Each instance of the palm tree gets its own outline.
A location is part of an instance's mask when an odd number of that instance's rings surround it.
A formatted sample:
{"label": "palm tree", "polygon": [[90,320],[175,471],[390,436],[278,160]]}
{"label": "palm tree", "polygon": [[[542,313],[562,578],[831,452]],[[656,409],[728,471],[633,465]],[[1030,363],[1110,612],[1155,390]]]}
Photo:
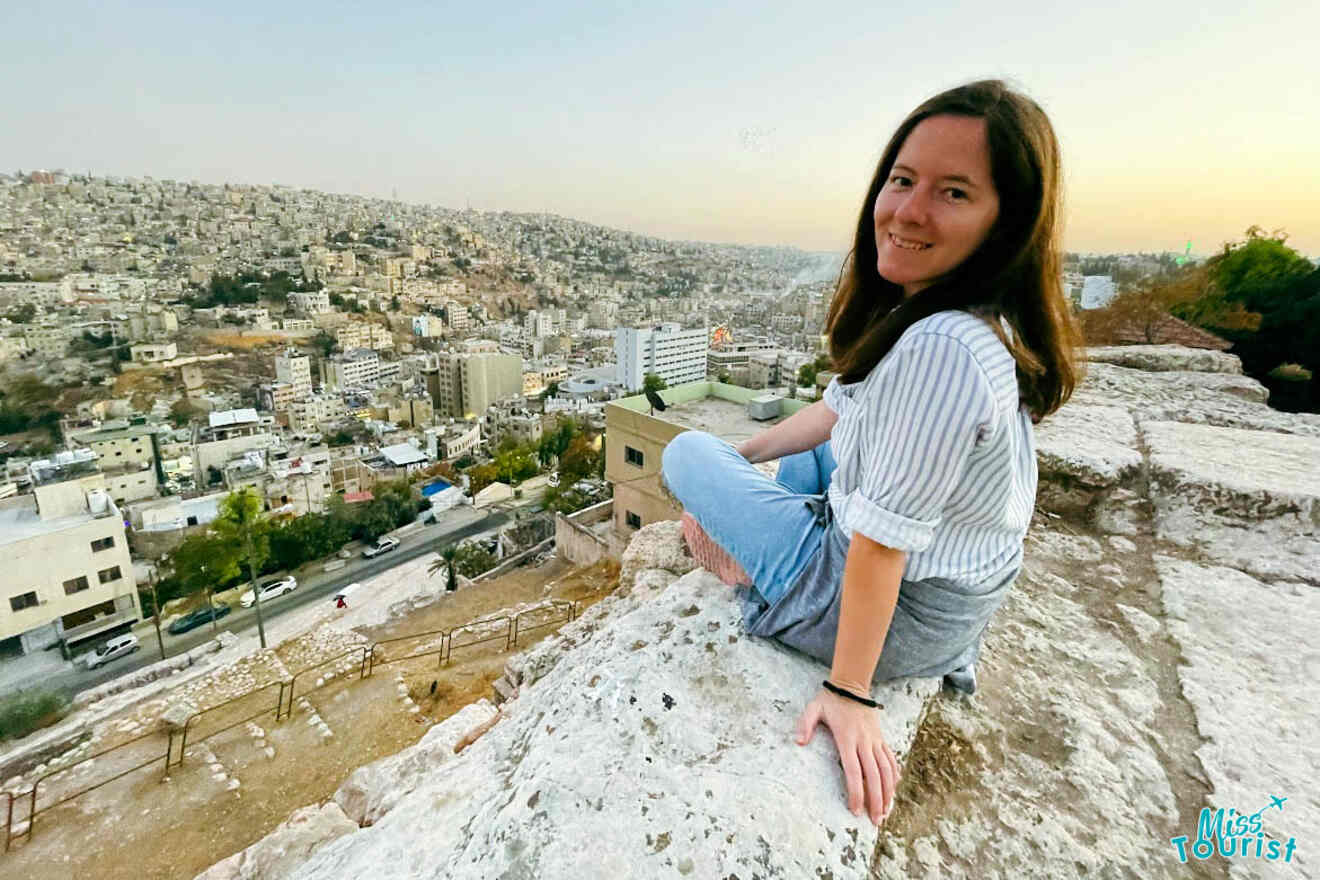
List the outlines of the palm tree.
{"label": "palm tree", "polygon": [[443,568],[447,568],[447,581],[446,590],[451,592],[456,590],[457,586],[454,564],[458,549],[452,544],[439,551],[439,558],[433,562],[428,570],[428,576],[433,575]]}

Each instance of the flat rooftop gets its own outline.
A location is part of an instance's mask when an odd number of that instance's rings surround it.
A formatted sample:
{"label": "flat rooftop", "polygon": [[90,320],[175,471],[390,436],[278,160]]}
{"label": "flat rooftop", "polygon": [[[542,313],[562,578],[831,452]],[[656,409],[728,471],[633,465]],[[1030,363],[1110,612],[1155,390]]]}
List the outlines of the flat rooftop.
{"label": "flat rooftop", "polygon": [[756,434],[783,420],[799,409],[808,405],[808,401],[781,399],[779,416],[761,422],[747,416],[747,403],[754,398],[777,395],[764,389],[751,389],[714,382],[703,381],[684,384],[661,390],[659,395],[668,405],[664,411],[657,410],[651,413],[651,407],[643,393],[610,402],[609,406],[615,406],[652,416],[657,419],[689,429],[705,431],[735,444]]}
{"label": "flat rooftop", "polygon": [[682,426],[689,429],[707,432],[735,445],[739,442],[752,436],[785,419],[787,415],[782,414],[773,419],[760,421],[748,418],[746,405],[714,397],[672,405],[663,412],[656,412],[656,417]]}
{"label": "flat rooftop", "polygon": [[[0,545],[10,544],[84,525],[93,521],[96,517],[89,513],[84,513],[49,519],[42,519],[36,510],[35,495],[23,495],[0,503]],[[116,521],[110,517],[105,517],[112,524]]]}

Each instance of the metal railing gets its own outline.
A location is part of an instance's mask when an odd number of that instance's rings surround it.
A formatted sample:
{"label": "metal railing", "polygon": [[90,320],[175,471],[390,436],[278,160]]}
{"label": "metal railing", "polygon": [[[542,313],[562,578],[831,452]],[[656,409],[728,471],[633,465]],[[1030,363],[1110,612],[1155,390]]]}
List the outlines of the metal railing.
{"label": "metal railing", "polygon": [[[546,604],[510,615],[478,619],[449,629],[424,632],[384,639],[367,646],[357,647],[299,670],[287,680],[275,681],[189,715],[180,729],[165,732],[151,731],[60,768],[50,770],[34,781],[31,791],[18,793],[4,790],[5,853],[9,852],[13,842],[18,839],[31,840],[36,817],[110,783],[163,760],[165,777],[172,767],[182,767],[190,734],[195,733],[194,726],[200,719],[269,690],[276,689],[276,705],[273,709],[276,722],[292,717],[296,682],[307,673],[360,652],[359,680],[371,676],[376,666],[436,655],[442,667],[451,661],[453,651],[503,639],[505,651],[517,646],[518,637],[536,630],[574,620],[578,613],[579,601],[552,599]],[[166,751],[37,809],[40,787],[47,779],[150,738],[163,736],[166,740]],[[441,647],[394,658],[376,656],[383,646],[437,635],[441,636]],[[261,708],[193,739],[195,745],[273,711],[267,703]],[[504,622],[504,631],[455,644],[454,636]],[[521,619],[554,610],[556,616],[538,623],[523,626]],[[15,833],[15,803],[28,798],[27,817],[18,816],[19,832]],[[306,690],[310,694],[330,682]],[[174,747],[177,733],[179,741],[177,756]],[[287,711],[284,706],[286,690],[288,694]]]}

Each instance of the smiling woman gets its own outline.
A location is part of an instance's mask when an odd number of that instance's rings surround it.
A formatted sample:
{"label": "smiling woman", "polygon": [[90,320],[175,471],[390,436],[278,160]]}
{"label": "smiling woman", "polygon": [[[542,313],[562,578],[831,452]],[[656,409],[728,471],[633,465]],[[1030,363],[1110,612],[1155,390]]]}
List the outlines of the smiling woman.
{"label": "smiling woman", "polygon": [[[746,631],[795,648],[831,666],[829,676],[797,721],[796,742],[809,743],[818,722],[830,727],[847,781],[849,807],[879,823],[889,811],[899,768],[879,729],[869,694],[873,682],[911,676],[941,676],[954,689],[973,693],[981,635],[1021,569],[1024,537],[1034,509],[1037,476],[1032,424],[1067,401],[1077,380],[1076,351],[1080,338],[1061,290],[1058,247],[1059,145],[1041,107],[997,81],[981,81],[938,94],[913,111],[890,139],[862,203],[853,245],[831,305],[827,329],[836,375],[820,401],[735,448],[710,434],[688,431],[672,439],[663,452],[664,482],[685,507],[684,532],[698,561],[743,592]],[[778,458],[778,476],[772,481],[752,465]]]}

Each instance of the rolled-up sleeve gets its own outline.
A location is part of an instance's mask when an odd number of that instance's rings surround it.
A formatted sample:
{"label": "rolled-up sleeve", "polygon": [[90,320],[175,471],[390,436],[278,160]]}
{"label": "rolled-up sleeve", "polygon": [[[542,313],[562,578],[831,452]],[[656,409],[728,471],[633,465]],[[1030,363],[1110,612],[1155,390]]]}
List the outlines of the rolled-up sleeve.
{"label": "rolled-up sleeve", "polygon": [[856,401],[864,421],[859,432],[861,465],[856,488],[846,496],[839,523],[848,533],[857,532],[885,546],[908,552],[921,552],[931,545],[945,506],[961,481],[974,448],[994,429],[996,401],[987,374],[970,349],[960,340],[941,334],[919,334],[903,341],[877,366]]}

